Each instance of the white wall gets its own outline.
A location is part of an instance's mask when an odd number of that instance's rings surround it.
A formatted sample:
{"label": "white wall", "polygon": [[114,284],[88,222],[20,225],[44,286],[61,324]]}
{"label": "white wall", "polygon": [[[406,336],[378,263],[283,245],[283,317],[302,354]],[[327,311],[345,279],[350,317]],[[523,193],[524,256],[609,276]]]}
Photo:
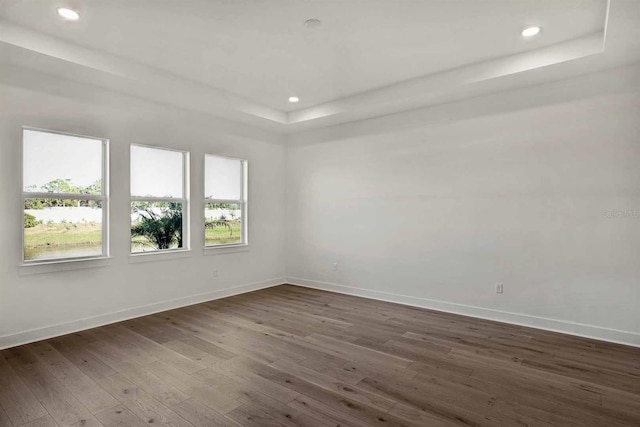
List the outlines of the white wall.
{"label": "white wall", "polygon": [[[640,67],[636,66],[378,119],[292,136],[287,158],[288,214],[287,270],[290,282],[640,345]],[[495,283],[504,282],[504,294],[495,294]]]}
{"label": "white wall", "polygon": [[[0,225],[0,348],[163,309],[284,282],[285,272],[291,282],[640,345],[640,67],[636,66],[559,82],[292,136],[285,150],[281,135],[190,113],[26,71],[3,69],[0,89]],[[102,265],[56,272],[19,266],[21,233],[20,153],[22,124],[111,139],[111,244],[113,259]],[[136,264],[129,256],[128,152],[131,141],[190,150],[193,206],[198,208],[202,187],[202,157],[205,152],[247,158],[250,165],[250,251],[221,255],[203,255],[203,237],[195,227],[203,218],[199,209],[192,209],[191,254]],[[505,294],[494,294],[495,282],[504,282]]]}
{"label": "white wall", "polygon": [[[0,88],[0,237],[0,348],[128,317],[265,286],[282,283],[285,272],[284,251],[284,166],[285,156],[281,136],[228,122],[218,121],[127,97],[25,71],[3,75]],[[21,129],[25,125],[111,139],[111,250],[113,259],[106,263],[87,263],[92,267],[53,272],[41,267],[19,267],[21,260]],[[133,142],[184,149],[191,152],[191,190],[192,210],[191,251],[187,256],[146,257],[152,262],[132,263],[129,254],[129,144]],[[250,208],[249,251],[219,255],[203,255],[203,236],[197,225],[202,222],[203,168],[203,153],[219,154],[249,159],[249,188]],[[49,87],[50,92],[28,89],[32,86]],[[218,277],[214,277],[213,270],[218,270]]]}

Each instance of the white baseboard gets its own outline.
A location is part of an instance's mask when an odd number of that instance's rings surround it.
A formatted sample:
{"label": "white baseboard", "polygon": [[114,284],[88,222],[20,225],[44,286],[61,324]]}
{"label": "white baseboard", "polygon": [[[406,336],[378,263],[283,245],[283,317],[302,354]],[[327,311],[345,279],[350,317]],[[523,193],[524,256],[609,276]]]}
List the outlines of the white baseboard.
{"label": "white baseboard", "polygon": [[301,286],[412,306],[508,323],[616,343],[640,347],[640,334],[636,333],[565,321],[453,303],[360,288],[294,277],[271,279],[205,293],[128,309],[46,327],[34,329],[0,337],[0,350],[37,341],[80,331],[173,309],[271,287],[286,283]]}
{"label": "white baseboard", "polygon": [[50,326],[20,332],[0,337],[0,350],[54,337],[76,332],[147,315],[208,301],[222,298],[279,285],[285,282],[285,278],[275,278],[267,280],[238,286],[171,300],[123,310]]}
{"label": "white baseboard", "polygon": [[627,345],[640,347],[640,334],[634,332],[611,329],[590,325],[528,315],[440,301],[417,297],[341,285],[337,284],[294,277],[287,277],[287,283],[300,286],[340,293],[423,308],[446,312],[540,329]]}

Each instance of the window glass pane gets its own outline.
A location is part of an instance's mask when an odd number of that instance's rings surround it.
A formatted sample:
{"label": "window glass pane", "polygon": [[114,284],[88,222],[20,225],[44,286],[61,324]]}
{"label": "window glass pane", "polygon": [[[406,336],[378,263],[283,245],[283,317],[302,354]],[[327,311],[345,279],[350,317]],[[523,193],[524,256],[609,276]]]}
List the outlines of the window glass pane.
{"label": "window glass pane", "polygon": [[24,261],[93,256],[102,256],[102,206],[100,201],[90,200],[34,199],[26,199],[24,209]]}
{"label": "window glass pane", "polygon": [[183,152],[131,145],[131,195],[141,197],[147,196],[156,197],[168,197],[183,198]]}
{"label": "window glass pane", "polygon": [[102,149],[103,141],[96,139],[72,136],[32,130],[24,130],[23,139],[23,183],[25,192],[41,192],[87,194],[100,194],[102,186]]}
{"label": "window glass pane", "polygon": [[236,203],[207,203],[205,206],[205,246],[212,246],[237,243],[242,243],[242,230],[241,205]]}
{"label": "window glass pane", "polygon": [[241,200],[241,194],[242,160],[232,159],[217,156],[205,155],[205,198],[233,200]]}
{"label": "window glass pane", "polygon": [[131,203],[131,251],[134,253],[183,248],[183,208],[182,203],[150,202],[138,201]]}

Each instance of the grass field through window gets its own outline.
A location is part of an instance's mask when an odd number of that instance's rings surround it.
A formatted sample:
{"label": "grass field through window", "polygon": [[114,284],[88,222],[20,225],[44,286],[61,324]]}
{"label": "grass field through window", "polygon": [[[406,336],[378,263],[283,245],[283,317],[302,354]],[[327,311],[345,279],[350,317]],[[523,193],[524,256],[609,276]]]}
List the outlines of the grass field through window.
{"label": "grass field through window", "polygon": [[[30,260],[49,259],[71,257],[94,256],[102,254],[102,227],[100,223],[94,222],[85,222],[44,223],[37,221],[24,228],[24,260]],[[217,221],[218,225],[205,227],[205,246],[211,246],[230,244],[237,244],[242,242],[242,227],[241,220],[231,220]],[[143,248],[154,248],[154,242],[142,236],[135,236],[132,240],[132,249],[136,252],[142,251]]]}
{"label": "grass field through window", "polygon": [[241,221],[237,220],[226,221],[229,225],[229,227],[218,226],[216,227],[207,227],[205,230],[205,245],[210,246],[225,244],[241,243]]}
{"label": "grass field through window", "polygon": [[100,223],[66,223],[64,224],[56,223],[54,224],[40,224],[24,229],[24,259],[29,260],[66,257],[89,256],[100,255],[102,252],[102,228]]}

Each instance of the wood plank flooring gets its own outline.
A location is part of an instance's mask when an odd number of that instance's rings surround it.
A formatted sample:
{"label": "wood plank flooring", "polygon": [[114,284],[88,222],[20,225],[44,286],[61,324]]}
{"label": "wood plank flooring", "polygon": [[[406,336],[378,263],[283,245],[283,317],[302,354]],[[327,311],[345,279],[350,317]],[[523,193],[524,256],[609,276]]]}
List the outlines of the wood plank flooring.
{"label": "wood plank flooring", "polygon": [[456,425],[605,426],[640,425],[640,349],[532,329],[288,285],[285,285],[175,310],[0,351],[0,426],[244,426],[429,426]]}

